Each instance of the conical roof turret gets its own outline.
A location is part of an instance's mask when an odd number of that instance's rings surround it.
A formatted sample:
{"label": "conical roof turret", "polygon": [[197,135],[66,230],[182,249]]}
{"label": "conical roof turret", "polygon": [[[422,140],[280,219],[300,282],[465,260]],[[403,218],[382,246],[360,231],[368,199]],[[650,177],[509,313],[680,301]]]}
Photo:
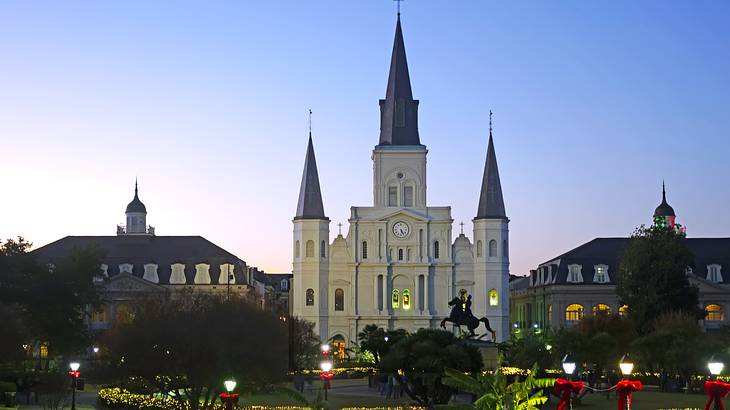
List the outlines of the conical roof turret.
{"label": "conical roof turret", "polygon": [[476,219],[507,219],[501,186],[493,140],[490,124],[490,130],[487,153],[484,170],[481,189],[479,202]]}
{"label": "conical roof turret", "polygon": [[295,219],[327,219],[324,213],[323,205],[314,150],[313,146],[312,137],[310,132],[304,167]]}

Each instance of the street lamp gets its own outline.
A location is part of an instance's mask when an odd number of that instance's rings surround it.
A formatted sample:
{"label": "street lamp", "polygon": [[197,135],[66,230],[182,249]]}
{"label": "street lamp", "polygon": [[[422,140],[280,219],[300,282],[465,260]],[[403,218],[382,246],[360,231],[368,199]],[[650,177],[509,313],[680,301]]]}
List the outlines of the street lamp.
{"label": "street lamp", "polygon": [[[562,358],[562,366],[568,380],[572,380],[572,376],[576,369],[576,363],[573,357],[568,353]],[[568,390],[569,398],[569,409],[571,410],[573,409],[572,402],[572,390]]]}
{"label": "street lamp", "polygon": [[706,382],[706,387],[708,383],[712,387],[708,390],[706,389],[707,392],[712,394],[711,400],[714,400],[714,409],[718,410],[722,408],[721,402],[722,398],[718,384],[722,382],[717,381],[717,378],[721,373],[724,367],[724,363],[713,355],[708,362],[708,368],[712,377],[715,381],[710,381]]}
{"label": "street lamp", "polygon": [[708,368],[710,372],[714,379],[715,378],[720,375],[724,367],[724,363],[723,362],[719,360],[713,355],[710,359],[708,363]]}
{"label": "street lamp", "polygon": [[328,344],[324,344],[321,346],[321,350],[323,354],[323,355],[327,355],[330,349],[330,346]]}
{"label": "street lamp", "polygon": [[72,362],[68,364],[71,371],[68,373],[72,380],[72,399],[71,410],[76,410],[76,397],[77,381],[80,375],[79,369],[81,364],[78,362]]}
{"label": "street lamp", "polygon": [[332,362],[326,358],[320,365],[322,372],[320,376],[323,381],[324,393],[324,397],[326,401],[328,398],[328,391],[330,383],[330,379],[331,379],[333,375],[332,370],[333,367]]}
{"label": "street lamp", "polygon": [[631,374],[633,372],[634,364],[632,360],[630,358],[628,354],[624,354],[626,355],[623,355],[619,363],[619,367],[622,374],[623,374],[624,378],[628,378]]}
{"label": "street lamp", "polygon": [[225,403],[226,410],[232,410],[235,403],[237,403],[239,395],[233,392],[237,384],[237,382],[232,378],[224,381],[224,386],[226,390],[226,393],[221,393],[219,397],[220,397],[221,401]]}

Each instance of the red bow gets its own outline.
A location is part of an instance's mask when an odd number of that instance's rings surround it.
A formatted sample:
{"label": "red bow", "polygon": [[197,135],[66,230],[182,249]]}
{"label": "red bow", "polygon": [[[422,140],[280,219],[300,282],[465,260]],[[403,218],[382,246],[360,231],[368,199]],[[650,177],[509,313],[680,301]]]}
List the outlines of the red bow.
{"label": "red bow", "polygon": [[707,394],[709,398],[705,406],[705,410],[709,409],[713,401],[713,400],[717,400],[719,404],[719,409],[724,410],[724,407],[721,399],[726,397],[730,391],[730,384],[717,380],[715,381],[706,381],[704,386]]}
{"label": "red bow", "polygon": [[630,406],[632,399],[632,392],[642,390],[642,384],[640,381],[622,380],[617,385],[617,392],[619,396],[618,405],[618,410],[624,410],[627,399]]}
{"label": "red bow", "polygon": [[584,387],[584,383],[581,381],[577,381],[575,382],[564,379],[558,378],[555,382],[554,387],[554,391],[556,395],[560,396],[560,401],[558,405],[557,410],[562,410],[566,408],[569,404],[571,394],[578,394],[582,391]]}

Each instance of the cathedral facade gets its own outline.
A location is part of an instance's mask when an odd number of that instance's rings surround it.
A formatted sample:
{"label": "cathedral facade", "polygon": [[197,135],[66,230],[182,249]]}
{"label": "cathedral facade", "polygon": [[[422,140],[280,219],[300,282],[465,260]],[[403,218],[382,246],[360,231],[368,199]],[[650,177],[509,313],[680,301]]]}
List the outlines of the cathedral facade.
{"label": "cathedral facade", "polygon": [[[410,332],[423,328],[437,328],[450,311],[449,302],[463,289],[473,296],[472,312],[475,316],[488,318],[499,342],[509,337],[509,233],[491,130],[481,190],[475,196],[478,200],[477,212],[473,222],[473,243],[463,233],[453,240],[451,210],[450,206],[430,206],[427,202],[427,147],[421,143],[418,130],[418,100],[413,99],[400,20],[398,17],[385,98],[380,101],[380,138],[371,155],[373,163],[373,206],[352,206],[346,237],[340,234],[330,243],[330,222],[324,211],[312,138],[310,133],[296,214],[293,221],[293,278],[291,303],[293,315],[315,323],[316,329],[322,340],[332,340],[336,347],[355,341],[364,326],[374,324],[387,329],[404,329]],[[476,332],[486,333],[483,326]]]}

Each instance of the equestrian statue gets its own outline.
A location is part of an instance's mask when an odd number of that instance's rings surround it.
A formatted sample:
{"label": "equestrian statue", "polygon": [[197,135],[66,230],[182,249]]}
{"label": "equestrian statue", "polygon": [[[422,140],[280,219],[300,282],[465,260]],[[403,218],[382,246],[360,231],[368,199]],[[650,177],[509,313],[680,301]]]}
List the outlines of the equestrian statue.
{"label": "equestrian statue", "polygon": [[446,322],[450,322],[460,327],[465,326],[468,328],[470,333],[466,336],[469,338],[476,336],[475,330],[479,327],[480,322],[484,323],[487,329],[491,334],[493,343],[496,339],[496,333],[490,326],[489,320],[485,317],[480,318],[476,318],[471,311],[471,303],[472,295],[467,295],[466,289],[461,289],[458,296],[449,302],[448,305],[452,307],[449,317],[443,319],[440,326],[445,329],[446,327]]}

